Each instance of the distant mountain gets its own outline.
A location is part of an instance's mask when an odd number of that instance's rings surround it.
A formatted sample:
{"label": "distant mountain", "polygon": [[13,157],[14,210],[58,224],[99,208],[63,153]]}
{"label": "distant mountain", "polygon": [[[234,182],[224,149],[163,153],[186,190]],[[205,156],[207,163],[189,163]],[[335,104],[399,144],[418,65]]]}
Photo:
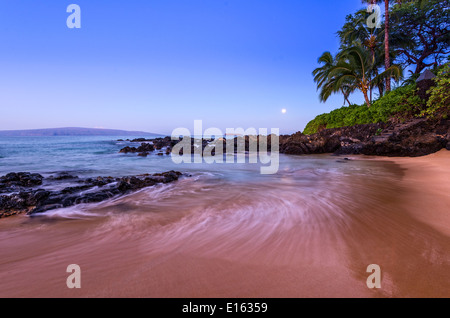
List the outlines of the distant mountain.
{"label": "distant mountain", "polygon": [[64,128],[53,128],[43,129],[21,130],[0,130],[0,136],[160,136],[160,134],[138,131],[127,131],[123,130],[103,129],[91,128],[69,127]]}

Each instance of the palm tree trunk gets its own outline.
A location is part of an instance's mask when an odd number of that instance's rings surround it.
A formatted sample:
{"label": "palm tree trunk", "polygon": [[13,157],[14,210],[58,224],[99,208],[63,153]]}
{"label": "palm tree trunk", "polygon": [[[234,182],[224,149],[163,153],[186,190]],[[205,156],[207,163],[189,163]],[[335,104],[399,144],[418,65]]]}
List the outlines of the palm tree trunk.
{"label": "palm tree trunk", "polygon": [[383,89],[382,85],[378,85],[379,95],[380,98],[383,97]]}
{"label": "palm tree trunk", "polygon": [[345,99],[350,107],[351,104],[347,96],[345,96]]}
{"label": "palm tree trunk", "polygon": [[369,106],[370,108],[371,104],[368,97],[367,90],[365,90],[364,89],[363,94],[368,108]]}
{"label": "palm tree trunk", "polygon": [[[384,0],[385,4],[385,65],[386,71],[390,66],[390,58],[389,54],[390,50],[389,49],[389,0]],[[386,81],[386,92],[389,92],[391,89],[391,78],[387,76]]]}

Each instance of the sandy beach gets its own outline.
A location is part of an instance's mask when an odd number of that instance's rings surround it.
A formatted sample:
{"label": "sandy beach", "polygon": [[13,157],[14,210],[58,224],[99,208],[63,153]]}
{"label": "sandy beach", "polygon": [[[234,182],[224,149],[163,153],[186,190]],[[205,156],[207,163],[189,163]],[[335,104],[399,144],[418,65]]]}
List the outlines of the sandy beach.
{"label": "sandy beach", "polygon": [[398,221],[397,232],[390,235],[385,239],[391,240],[392,246],[389,252],[389,259],[386,263],[385,269],[389,269],[389,279],[395,277],[390,296],[397,297],[450,297],[450,276],[448,272],[450,268],[450,181],[450,152],[444,149],[436,153],[427,156],[411,158],[407,157],[393,157],[385,158],[360,156],[365,160],[388,160],[398,165],[402,172],[402,176],[398,181],[398,186],[396,190],[398,209],[407,213],[392,215],[391,221]]}
{"label": "sandy beach", "polygon": [[414,158],[388,158],[404,169],[405,174],[401,183],[408,187],[409,191],[406,195],[405,200],[405,205],[413,216],[422,222],[432,227],[446,236],[450,236],[450,152],[444,149],[436,153],[427,156]]}

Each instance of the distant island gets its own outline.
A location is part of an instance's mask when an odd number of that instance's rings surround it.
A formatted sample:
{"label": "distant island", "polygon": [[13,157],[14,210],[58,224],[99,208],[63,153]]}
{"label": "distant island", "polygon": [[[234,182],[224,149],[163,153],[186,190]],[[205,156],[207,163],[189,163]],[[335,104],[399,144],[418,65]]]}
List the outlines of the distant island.
{"label": "distant island", "polygon": [[10,137],[17,136],[161,136],[160,134],[138,131],[131,131],[108,129],[87,128],[73,127],[67,127],[63,128],[49,128],[43,129],[21,130],[0,130],[0,136],[12,136]]}

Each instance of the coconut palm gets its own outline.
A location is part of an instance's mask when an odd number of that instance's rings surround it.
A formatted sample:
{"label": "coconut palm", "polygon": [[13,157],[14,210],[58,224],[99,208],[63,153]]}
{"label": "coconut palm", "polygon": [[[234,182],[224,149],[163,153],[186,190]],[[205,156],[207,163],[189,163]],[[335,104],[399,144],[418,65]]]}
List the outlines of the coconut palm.
{"label": "coconut palm", "polygon": [[[362,0],[362,2],[372,4],[379,3],[383,2],[385,7],[385,21],[384,32],[385,38],[384,37],[385,58],[385,71],[389,69],[390,67],[390,58],[389,37],[389,0]],[[391,79],[388,75],[385,80],[386,90],[388,93],[391,89]]]}
{"label": "coconut palm", "polygon": [[323,53],[321,57],[320,56],[317,62],[323,66],[316,68],[313,72],[314,80],[317,84],[317,89],[321,89],[320,90],[319,98],[322,103],[327,100],[331,94],[336,93],[342,93],[344,96],[344,106],[346,101],[350,106],[349,96],[353,91],[350,85],[343,83],[340,87],[336,89],[332,79],[329,78],[329,74],[331,69],[336,65],[337,61],[329,51]]}
{"label": "coconut palm", "polygon": [[375,28],[369,28],[367,24],[367,10],[361,10],[352,15],[348,15],[346,18],[346,22],[340,31],[337,32],[341,42],[341,48],[344,49],[353,46],[358,43],[366,48],[371,52],[373,60],[377,57],[375,56],[376,52],[383,42],[383,34],[382,30]]}
{"label": "coconut palm", "polygon": [[[323,81],[322,88],[334,92],[340,91],[344,86],[352,91],[357,90],[362,92],[366,103],[369,108],[371,106],[371,102],[369,98],[370,89],[379,85],[379,83],[387,78],[392,78],[398,82],[401,78],[403,73],[401,67],[397,65],[393,65],[380,74],[376,74],[373,69],[377,67],[373,61],[370,52],[359,46],[354,46],[339,53],[337,57],[337,61],[328,72],[327,80]],[[323,95],[325,99],[330,95],[324,93]]]}
{"label": "coconut palm", "polygon": [[[385,70],[388,70],[390,67],[390,59],[389,38],[389,0],[384,0],[385,8],[385,39],[384,43],[385,47]],[[391,77],[387,76],[385,82],[386,80],[386,90],[388,93],[391,89]]]}
{"label": "coconut palm", "polygon": [[314,81],[318,83],[317,84],[318,88],[321,88],[327,80],[329,72],[331,69],[336,63],[336,62],[332,54],[328,51],[322,54],[318,59],[318,64],[323,64],[321,67],[317,68],[313,71],[314,79]]}

